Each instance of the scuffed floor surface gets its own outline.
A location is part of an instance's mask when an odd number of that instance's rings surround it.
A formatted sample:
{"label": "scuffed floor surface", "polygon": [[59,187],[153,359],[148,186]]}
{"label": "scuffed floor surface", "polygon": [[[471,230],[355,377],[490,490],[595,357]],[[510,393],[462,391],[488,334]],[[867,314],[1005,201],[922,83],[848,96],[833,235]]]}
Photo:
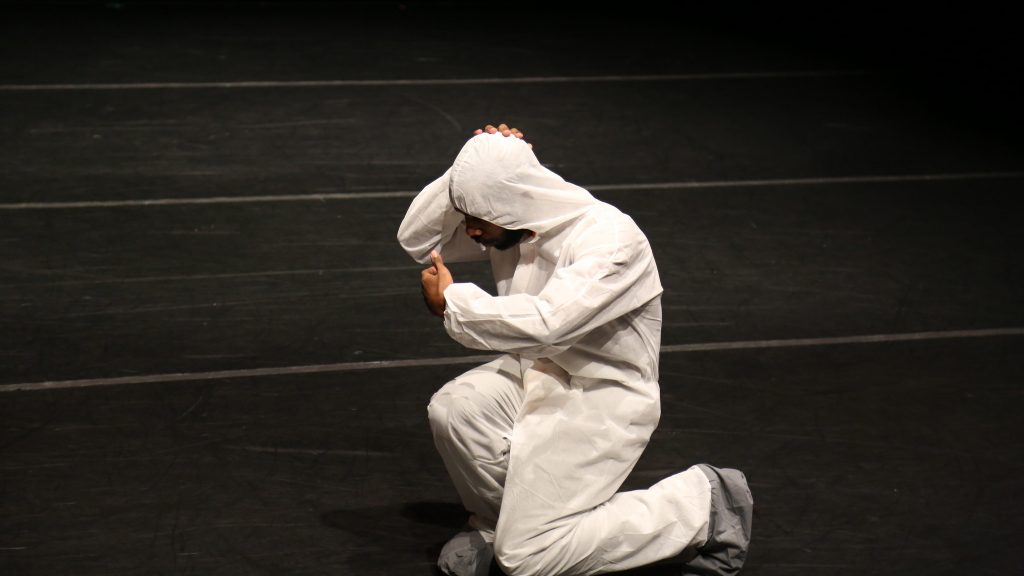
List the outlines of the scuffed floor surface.
{"label": "scuffed floor surface", "polygon": [[[632,215],[650,237],[665,286],[661,425],[625,488],[641,488],[700,461],[743,469],[756,500],[754,538],[745,575],[1024,574],[1015,543],[1024,532],[1021,385],[1024,380],[1024,239],[1015,202],[1024,179],[1014,95],[998,74],[1000,52],[911,36],[860,11],[847,29],[785,27],[725,14],[665,14],[644,3],[625,21],[605,13],[527,19],[535,4],[497,14],[451,5],[369,3],[334,9],[318,4],[137,5],[128,4],[5,7],[0,22],[0,570],[4,575],[311,574],[433,575],[436,553],[466,519],[430,439],[424,406],[435,389],[479,360],[449,340],[419,299],[418,270],[395,243],[395,231],[414,192],[444,171],[474,128],[506,119],[525,131],[543,163]],[[488,284],[488,271],[477,265],[452,265],[456,280]],[[631,573],[678,574],[678,560]]]}

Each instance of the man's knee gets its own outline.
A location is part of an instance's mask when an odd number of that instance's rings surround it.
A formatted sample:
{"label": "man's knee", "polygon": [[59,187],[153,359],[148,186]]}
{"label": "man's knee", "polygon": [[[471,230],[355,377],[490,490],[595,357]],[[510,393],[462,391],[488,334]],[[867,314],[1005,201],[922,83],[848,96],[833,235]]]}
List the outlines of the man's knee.
{"label": "man's knee", "polygon": [[470,384],[453,379],[434,394],[427,408],[428,418],[431,428],[435,435],[441,434],[446,437],[451,437],[453,433],[457,434],[465,422],[474,418],[478,411],[476,393]]}
{"label": "man's knee", "polygon": [[529,537],[522,535],[511,538],[499,531],[494,542],[494,549],[495,559],[505,574],[512,576],[549,576],[554,573],[563,573],[566,566],[562,563],[565,559],[560,552],[560,544],[557,540],[542,542],[539,534]]}
{"label": "man's knee", "polygon": [[533,573],[527,570],[531,567],[527,566],[530,556],[529,552],[524,550],[522,546],[518,544],[513,544],[499,535],[494,544],[494,548],[495,560],[504,573],[509,576],[526,576]]}
{"label": "man's knee", "polygon": [[447,429],[451,409],[452,399],[449,389],[455,382],[449,382],[432,396],[427,408],[428,420],[431,428],[435,435],[439,432]]}

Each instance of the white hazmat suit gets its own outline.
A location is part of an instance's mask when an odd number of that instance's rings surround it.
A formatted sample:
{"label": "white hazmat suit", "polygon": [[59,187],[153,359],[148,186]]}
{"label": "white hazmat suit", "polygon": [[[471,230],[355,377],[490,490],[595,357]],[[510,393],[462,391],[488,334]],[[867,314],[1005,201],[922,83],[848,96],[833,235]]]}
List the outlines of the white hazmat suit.
{"label": "white hazmat suit", "polygon": [[[435,442],[475,529],[493,546],[495,558],[508,575],[596,574],[628,569],[671,557],[707,542],[712,494],[708,476],[695,466],[644,490],[616,493],[645,448],[660,416],[658,373],[662,287],[649,242],[631,218],[542,166],[523,140],[483,133],[469,140],[450,169],[416,195],[397,234],[402,247],[418,262],[429,263],[432,249],[449,262],[489,259],[497,286],[497,297],[469,283],[454,283],[445,290],[444,328],[453,339],[470,348],[505,353],[497,359],[457,377],[435,393],[428,410]],[[462,231],[462,212],[510,230],[530,230],[536,234],[506,251],[478,245]]]}

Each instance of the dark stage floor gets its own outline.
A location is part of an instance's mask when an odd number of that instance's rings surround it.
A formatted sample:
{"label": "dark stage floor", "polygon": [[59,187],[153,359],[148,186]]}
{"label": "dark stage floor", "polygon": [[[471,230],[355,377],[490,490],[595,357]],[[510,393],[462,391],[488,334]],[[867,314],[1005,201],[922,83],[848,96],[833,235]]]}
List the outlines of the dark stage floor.
{"label": "dark stage floor", "polygon": [[[128,3],[4,7],[0,27],[0,569],[3,575],[114,574],[432,574],[436,552],[465,519],[427,430],[425,406],[434,389],[480,360],[450,340],[419,299],[418,270],[394,240],[411,195],[446,169],[474,127],[505,120],[523,128],[543,163],[633,216],[651,240],[665,286],[661,425],[626,488],[642,487],[704,460],[745,470],[758,505],[747,574],[1022,574],[1015,543],[1024,533],[1021,395],[1024,376],[1024,232],[1016,203],[1024,178],[1015,96],[998,41],[966,45],[889,24],[855,34],[873,18],[863,11],[832,32],[837,16],[822,15],[818,27],[652,9],[618,23],[610,12],[502,21],[465,5],[366,3],[344,8],[249,3],[140,5]],[[488,286],[489,271],[478,265],[454,265],[455,278]],[[667,562],[632,574],[676,574],[679,563]]]}

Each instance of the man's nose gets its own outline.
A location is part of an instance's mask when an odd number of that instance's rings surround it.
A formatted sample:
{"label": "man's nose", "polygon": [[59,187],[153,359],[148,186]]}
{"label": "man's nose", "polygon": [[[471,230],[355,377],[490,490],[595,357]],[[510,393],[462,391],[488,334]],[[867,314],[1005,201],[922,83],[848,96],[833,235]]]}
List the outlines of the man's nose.
{"label": "man's nose", "polygon": [[468,223],[466,226],[466,234],[472,238],[478,237],[482,235],[482,230],[479,228],[471,226]]}

